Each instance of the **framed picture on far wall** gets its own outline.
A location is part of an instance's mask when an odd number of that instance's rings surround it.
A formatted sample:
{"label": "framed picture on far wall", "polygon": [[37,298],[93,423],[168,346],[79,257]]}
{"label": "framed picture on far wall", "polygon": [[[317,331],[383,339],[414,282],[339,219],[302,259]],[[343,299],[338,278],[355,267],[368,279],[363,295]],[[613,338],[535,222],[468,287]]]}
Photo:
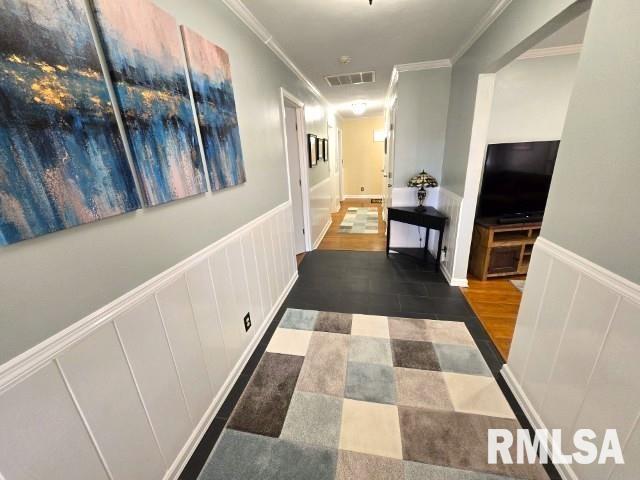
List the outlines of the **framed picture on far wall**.
{"label": "framed picture on far wall", "polygon": [[323,139],[323,146],[324,154],[323,159],[326,163],[329,159],[329,156],[328,139],[324,138],[326,139]]}
{"label": "framed picture on far wall", "polygon": [[319,145],[317,136],[313,134],[309,134],[307,135],[309,166],[311,168],[317,165],[318,159],[318,151]]}
{"label": "framed picture on far wall", "polygon": [[318,161],[326,159],[325,158],[324,143],[324,139],[320,138],[319,137],[317,141],[318,149]]}

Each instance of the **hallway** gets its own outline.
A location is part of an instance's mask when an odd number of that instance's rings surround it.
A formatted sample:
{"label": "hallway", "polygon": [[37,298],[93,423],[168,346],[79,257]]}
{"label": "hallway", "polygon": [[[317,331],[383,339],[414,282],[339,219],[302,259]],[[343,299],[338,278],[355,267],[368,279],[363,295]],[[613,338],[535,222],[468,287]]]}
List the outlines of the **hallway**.
{"label": "hallway", "polygon": [[[372,203],[370,199],[346,199],[341,202],[341,206],[339,211],[331,215],[332,219],[332,224],[317,249],[323,250],[373,251],[385,251],[386,245],[386,225],[382,218],[382,208],[380,203]],[[344,233],[340,232],[340,226],[349,208],[376,208],[378,212],[378,232],[375,234],[360,234]]]}
{"label": "hallway", "polygon": [[[470,476],[468,459],[454,453],[459,449],[442,440],[457,432],[442,433],[437,436],[444,448],[434,457],[418,446],[428,439],[421,437],[431,428],[429,419],[444,416],[455,422],[458,435],[478,421],[512,422],[511,417],[528,427],[528,423],[499,374],[503,361],[457,287],[449,287],[440,274],[424,269],[408,257],[372,252],[313,251],[307,254],[299,267],[300,277],[260,343],[182,475],[183,479],[249,478],[432,478],[424,475],[450,475],[443,478],[494,478],[486,475]],[[362,408],[382,406],[419,416],[422,427],[411,430],[401,422],[393,460],[385,457],[375,439],[369,447],[338,447],[343,442],[359,444],[363,433],[375,437],[375,426],[345,440],[348,420],[343,415],[340,429],[338,404],[346,416],[349,405]],[[420,346],[419,351],[458,349],[477,350],[481,356],[466,356],[462,362],[440,357],[425,365],[401,352],[403,344]],[[436,398],[433,384],[424,383],[427,378],[464,380],[460,390],[440,383],[440,401]],[[305,456],[303,464],[317,462],[315,470],[296,470],[299,461],[285,462],[287,455]],[[464,413],[474,401],[481,406],[483,393],[492,399],[482,407],[493,413]],[[440,338],[424,336],[417,331],[423,323],[440,331]],[[502,470],[510,478],[547,478],[544,474],[528,472],[524,475]],[[368,349],[365,343],[378,344],[381,340],[393,346],[382,361],[380,345]],[[275,355],[291,360],[270,371],[270,359]],[[310,372],[326,371],[331,378],[309,382]],[[371,333],[379,323],[390,324],[386,333]],[[483,383],[482,394],[471,386],[465,389],[464,382]],[[334,426],[330,431],[319,427],[318,416]],[[475,467],[482,472],[500,472],[479,464],[477,453]],[[205,464],[223,431],[227,432],[221,439],[209,465]],[[393,319],[397,317],[437,320],[432,322]],[[497,410],[502,401],[496,393],[508,400],[500,414]],[[458,465],[466,471],[441,469]],[[351,372],[356,367],[375,372]],[[320,410],[316,411],[304,403],[305,399]],[[285,375],[276,387],[273,379]],[[274,468],[279,470],[280,476],[271,476]],[[376,476],[367,466],[376,465]],[[327,336],[332,337],[327,344],[320,341]],[[487,447],[474,446],[484,454]],[[549,478],[560,478],[551,470]],[[347,357],[352,368],[347,373]],[[351,377],[357,385],[349,387]],[[336,356],[343,359],[335,366]]]}

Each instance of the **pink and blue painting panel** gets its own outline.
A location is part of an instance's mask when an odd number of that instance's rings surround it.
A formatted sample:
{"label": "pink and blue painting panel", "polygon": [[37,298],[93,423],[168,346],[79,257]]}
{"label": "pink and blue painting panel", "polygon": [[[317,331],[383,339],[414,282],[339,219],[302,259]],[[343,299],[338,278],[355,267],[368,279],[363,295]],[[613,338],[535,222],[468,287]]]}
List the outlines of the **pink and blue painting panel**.
{"label": "pink and blue painting panel", "polygon": [[134,179],[129,167],[89,26],[83,0],[67,0],[53,4],[48,0],[1,0],[0,6],[0,245],[6,245],[52,232],[124,213],[139,208]]}
{"label": "pink and blue painting panel", "polygon": [[95,0],[96,16],[115,90],[146,205],[152,206],[202,193],[207,190],[205,174],[198,143],[197,130],[190,99],[178,26],[170,15],[146,0]]}
{"label": "pink and blue painting panel", "polygon": [[228,53],[191,30],[183,26],[182,31],[187,57],[191,83],[212,190],[217,190],[246,182],[246,177],[243,159]]}

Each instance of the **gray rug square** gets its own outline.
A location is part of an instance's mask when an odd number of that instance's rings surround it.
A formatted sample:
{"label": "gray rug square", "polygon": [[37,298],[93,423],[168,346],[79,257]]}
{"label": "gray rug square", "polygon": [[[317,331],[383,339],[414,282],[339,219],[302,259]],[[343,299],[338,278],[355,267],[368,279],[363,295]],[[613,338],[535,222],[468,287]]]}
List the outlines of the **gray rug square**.
{"label": "gray rug square", "polygon": [[298,391],[294,392],[280,437],[284,439],[331,448],[338,448],[340,432],[342,405],[342,399],[325,395]]}
{"label": "gray rug square", "polygon": [[[457,469],[532,480],[548,478],[540,465],[516,464],[489,464],[487,458],[487,430],[491,428],[510,430],[514,435],[519,425],[516,420],[463,413],[420,409],[405,407],[398,407],[404,460],[448,467]],[[512,451],[512,457],[515,458],[515,445]]]}
{"label": "gray rug square", "polygon": [[395,380],[393,368],[389,366],[355,362],[348,362],[345,392],[345,398],[378,403],[395,404],[396,400]]}
{"label": "gray rug square", "polygon": [[403,462],[400,460],[383,457],[344,450],[340,450],[338,458],[336,480],[404,480],[404,469]]}
{"label": "gray rug square", "polygon": [[477,347],[473,346],[434,343],[434,346],[440,365],[441,370],[444,371],[474,375],[493,376]]}
{"label": "gray rug square", "polygon": [[392,339],[391,342],[392,348],[393,362],[394,366],[399,367],[439,371],[440,365],[433,344],[427,342]]}
{"label": "gray rug square", "polygon": [[311,310],[287,309],[280,322],[279,327],[284,328],[304,330],[314,330],[315,323],[319,312]]}
{"label": "gray rug square", "polygon": [[297,390],[336,396],[344,397],[345,382],[349,344],[351,336],[340,334],[314,331],[312,335],[296,387]]}
{"label": "gray rug square", "polygon": [[354,336],[351,340],[349,355],[349,362],[355,362],[386,365],[392,367],[393,365],[390,341],[386,339],[372,337]]}
{"label": "gray rug square", "polygon": [[454,407],[450,398],[447,385],[444,376],[442,372],[407,368],[395,368],[397,396],[397,404],[404,406],[453,411]]}
{"label": "gray rug square", "polygon": [[404,480],[423,480],[427,479],[432,480],[516,480],[511,477],[507,477],[484,473],[456,469],[434,465],[425,464],[414,462],[404,462]]}
{"label": "gray rug square", "polygon": [[331,333],[337,333],[349,335],[351,332],[352,318],[352,314],[329,312],[320,312],[317,317],[315,325],[315,330]]}

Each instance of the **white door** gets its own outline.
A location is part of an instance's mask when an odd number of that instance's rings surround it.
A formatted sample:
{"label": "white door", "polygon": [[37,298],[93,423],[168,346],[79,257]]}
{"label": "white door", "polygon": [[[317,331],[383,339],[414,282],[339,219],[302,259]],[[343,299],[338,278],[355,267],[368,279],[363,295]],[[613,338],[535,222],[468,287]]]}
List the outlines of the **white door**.
{"label": "white door", "polygon": [[342,130],[339,128],[337,128],[336,156],[339,178],[339,201],[344,200],[343,172],[343,166],[342,143]]}
{"label": "white door", "polygon": [[302,192],[302,182],[301,177],[297,125],[297,117],[296,108],[285,106],[285,120],[287,144],[287,154],[289,165],[289,171],[290,189],[292,197],[292,211],[294,223],[295,255],[305,252],[304,220]]}
{"label": "white door", "polygon": [[387,209],[391,204],[393,181],[394,149],[396,124],[396,108],[397,104],[394,102],[389,112],[389,119],[387,127],[387,131],[386,154],[384,158],[383,183],[383,220],[386,221]]}

